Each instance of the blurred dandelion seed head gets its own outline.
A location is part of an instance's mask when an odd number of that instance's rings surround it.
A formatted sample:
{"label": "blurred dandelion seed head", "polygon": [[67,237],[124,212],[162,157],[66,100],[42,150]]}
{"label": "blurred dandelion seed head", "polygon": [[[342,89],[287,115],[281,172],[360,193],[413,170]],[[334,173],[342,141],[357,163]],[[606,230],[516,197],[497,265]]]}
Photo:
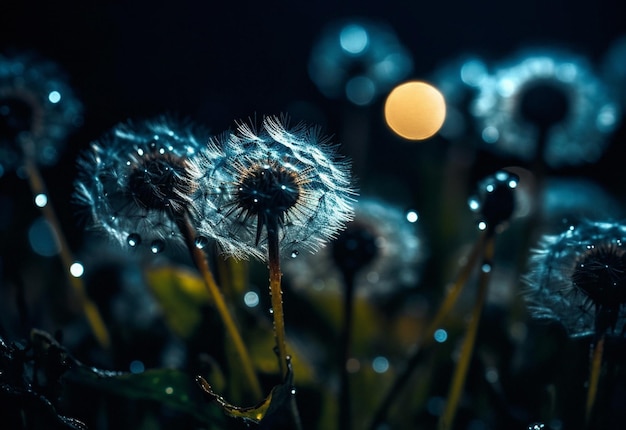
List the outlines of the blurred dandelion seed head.
{"label": "blurred dandelion seed head", "polygon": [[592,163],[600,157],[608,143],[608,135],[616,129],[621,111],[604,82],[598,77],[584,58],[560,51],[546,49],[521,52],[496,69],[495,73],[481,83],[479,93],[470,109],[478,124],[478,129],[488,149],[529,161],[535,157],[542,127],[547,132],[542,157],[549,166],[556,167]]}
{"label": "blurred dandelion seed head", "polygon": [[158,253],[164,249],[166,242],[182,244],[183,240],[173,217],[192,206],[192,192],[195,188],[192,179],[193,173],[189,158],[197,152],[200,146],[194,131],[190,127],[166,117],[160,117],[153,120],[136,123],[128,122],[117,125],[105,136],[92,144],[90,150],[85,151],[79,161],[79,178],[76,182],[75,200],[90,214],[92,227],[102,230],[121,245],[136,248],[143,244],[149,247],[151,252]]}
{"label": "blurred dandelion seed head", "polygon": [[595,222],[585,221],[576,226],[571,226],[561,234],[544,236],[530,258],[528,272],[524,279],[526,284],[525,295],[532,315],[537,318],[554,320],[560,322],[572,337],[608,334],[621,335],[625,329],[626,311],[623,306],[626,301],[626,253],[624,247],[626,240],[626,226],[612,222]]}
{"label": "blurred dandelion seed head", "polygon": [[192,162],[199,188],[194,198],[200,235],[216,239],[224,254],[241,258],[256,257],[262,259],[267,258],[267,240],[262,231],[270,224],[278,227],[281,253],[287,255],[306,250],[314,251],[336,235],[352,217],[355,192],[349,172],[349,164],[336,156],[335,148],[328,145],[326,139],[320,136],[319,129],[300,124],[290,129],[286,119],[269,116],[263,119],[259,129],[255,124],[239,123],[235,132],[225,134],[212,140]]}
{"label": "blurred dandelion seed head", "polygon": [[333,98],[345,97],[352,103],[359,106],[368,106],[379,96],[385,93],[395,85],[410,74],[413,68],[413,62],[409,52],[399,41],[393,29],[383,23],[360,19],[353,19],[331,24],[323,32],[313,47],[309,61],[309,75],[317,87],[326,97]]}
{"label": "blurred dandelion seed head", "polygon": [[0,171],[15,169],[21,164],[23,155],[20,145],[27,141],[33,145],[33,155],[37,163],[50,166],[56,162],[67,137],[75,129],[82,124],[82,105],[77,99],[64,74],[56,64],[31,53],[24,53],[12,56],[0,55]]}
{"label": "blurred dandelion seed head", "polygon": [[[407,220],[405,211],[380,199],[370,198],[362,198],[355,205],[354,221],[348,223],[345,231],[340,234],[339,238],[313,255],[303,255],[285,262],[283,266],[286,277],[294,288],[303,291],[310,289],[318,289],[333,293],[342,291],[343,276],[337,262],[337,254],[342,255],[341,264],[354,264],[353,268],[357,271],[355,278],[355,294],[362,296],[374,296],[388,294],[403,288],[411,288],[417,286],[421,273],[421,267],[426,255],[424,240],[418,223]],[[353,248],[360,245],[359,251]],[[335,249],[338,245],[341,249]]]}

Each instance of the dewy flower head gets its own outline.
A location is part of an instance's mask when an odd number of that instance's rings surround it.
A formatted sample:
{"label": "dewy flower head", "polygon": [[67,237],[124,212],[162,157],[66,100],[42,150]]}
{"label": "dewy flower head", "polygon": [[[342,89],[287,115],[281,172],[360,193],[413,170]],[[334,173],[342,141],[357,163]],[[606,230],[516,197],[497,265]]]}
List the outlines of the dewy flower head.
{"label": "dewy flower head", "polygon": [[28,140],[34,147],[33,152],[36,162],[46,166],[56,163],[64,139],[71,131],[82,123],[82,105],[76,98],[64,75],[56,64],[39,58],[33,54],[24,54],[13,56],[0,55],[0,176],[4,170],[17,168],[22,160],[21,144]]}
{"label": "dewy flower head", "polygon": [[[364,198],[355,203],[354,221],[348,223],[346,228],[337,239],[313,255],[303,255],[287,260],[283,266],[285,274],[294,288],[305,290],[311,288],[332,292],[340,292],[343,284],[342,274],[337,264],[346,264],[346,256],[361,259],[357,264],[364,263],[355,276],[356,295],[361,296],[379,296],[404,288],[416,287],[420,278],[421,266],[426,256],[424,240],[416,223],[408,220],[405,211],[383,200],[375,198]],[[359,244],[361,249],[353,253],[347,252],[351,242],[355,245]],[[344,256],[338,262],[336,247],[341,244]]]}
{"label": "dewy flower head", "polygon": [[315,250],[337,233],[352,216],[353,189],[347,163],[335,159],[334,150],[321,139],[317,127],[310,128],[302,124],[290,129],[284,120],[272,116],[264,118],[259,130],[248,124],[239,124],[235,133],[228,133],[212,141],[193,162],[195,171],[200,172],[198,194],[195,198],[199,234],[217,240],[225,254],[240,257],[254,256],[267,259],[267,240],[262,230],[277,227],[279,236],[281,252],[286,254],[298,253],[304,249]]}
{"label": "dewy flower head", "polygon": [[92,144],[90,150],[85,152],[79,162],[80,176],[76,184],[77,202],[88,210],[95,227],[103,230],[121,244],[133,247],[148,246],[154,254],[162,251],[167,240],[182,243],[183,239],[176,225],[175,217],[190,209],[193,189],[191,166],[188,159],[198,151],[200,144],[190,127],[181,125],[164,116],[156,119],[137,124],[129,122],[118,125],[104,137]]}
{"label": "dewy flower head", "polygon": [[623,335],[626,321],[626,232],[626,226],[612,222],[592,222],[586,221],[576,227],[572,226],[560,235],[544,236],[529,263],[529,271],[525,279],[527,286],[525,294],[531,312],[535,318],[554,320],[560,322],[571,336],[600,335],[606,334]]}
{"label": "dewy flower head", "polygon": [[594,162],[600,157],[608,143],[608,135],[616,129],[620,114],[618,105],[609,92],[606,85],[593,71],[585,59],[568,53],[550,50],[522,52],[497,70],[494,75],[480,85],[481,90],[472,107],[472,113],[476,117],[481,135],[487,146],[503,154],[529,160],[534,158],[538,150],[541,128],[546,128],[545,145],[541,156],[549,166],[556,167]]}

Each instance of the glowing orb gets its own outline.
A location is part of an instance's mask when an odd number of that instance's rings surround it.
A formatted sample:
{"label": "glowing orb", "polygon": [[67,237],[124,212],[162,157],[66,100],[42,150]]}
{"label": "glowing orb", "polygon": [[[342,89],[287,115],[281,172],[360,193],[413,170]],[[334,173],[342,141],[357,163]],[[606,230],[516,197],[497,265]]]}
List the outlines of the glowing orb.
{"label": "glowing orb", "polygon": [[413,81],[402,84],[394,88],[387,97],[384,110],[385,118],[388,125],[394,132],[405,139],[414,140],[422,140],[433,136],[441,127],[445,119],[446,111],[445,101],[442,94],[434,87],[424,82]]}

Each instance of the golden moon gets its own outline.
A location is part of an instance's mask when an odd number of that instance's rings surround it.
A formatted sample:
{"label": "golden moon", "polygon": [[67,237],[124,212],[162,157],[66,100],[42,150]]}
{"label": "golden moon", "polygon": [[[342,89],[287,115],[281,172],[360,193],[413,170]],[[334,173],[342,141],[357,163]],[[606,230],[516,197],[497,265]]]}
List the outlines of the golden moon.
{"label": "golden moon", "polygon": [[423,140],[429,138],[439,131],[445,119],[446,107],[443,95],[434,87],[424,82],[412,81],[397,86],[390,92],[385,102],[384,113],[387,124],[397,135],[409,140]]}

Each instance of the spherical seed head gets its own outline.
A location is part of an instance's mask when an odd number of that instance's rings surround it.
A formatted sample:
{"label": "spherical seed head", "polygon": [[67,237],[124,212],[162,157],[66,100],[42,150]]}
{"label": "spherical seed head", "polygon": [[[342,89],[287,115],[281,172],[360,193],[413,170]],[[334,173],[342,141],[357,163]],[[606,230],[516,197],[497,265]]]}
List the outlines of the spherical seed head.
{"label": "spherical seed head", "polygon": [[82,123],[82,105],[77,99],[65,75],[56,64],[31,53],[24,53],[12,56],[0,55],[0,171],[17,168],[21,163],[23,155],[21,145],[26,142],[32,144],[30,150],[35,161],[43,165],[51,165],[56,162],[66,137]]}
{"label": "spherical seed head", "polygon": [[[497,68],[494,74],[480,84],[480,91],[473,104],[471,110],[477,121],[477,126],[487,149],[506,155],[528,160],[540,157],[550,166],[555,168],[570,165],[578,165],[597,161],[609,143],[608,137],[618,126],[621,110],[617,101],[603,80],[596,75],[588,61],[581,56],[553,49],[537,49],[520,52]],[[540,133],[545,133],[544,146],[539,148]]]}
{"label": "spherical seed head", "polygon": [[281,252],[287,254],[305,249],[316,250],[327,240],[335,236],[351,218],[354,192],[347,163],[338,160],[334,151],[320,136],[317,128],[300,125],[289,129],[286,119],[265,116],[258,131],[253,125],[241,123],[234,133],[227,133],[213,140],[193,162],[195,171],[201,173],[195,180],[201,184],[194,198],[199,225],[198,230],[201,235],[215,238],[225,254],[242,258],[251,256],[267,258],[267,228],[278,228]]}
{"label": "spherical seed head", "polygon": [[477,194],[469,199],[469,206],[472,211],[478,213],[479,217],[478,221],[480,229],[494,229],[509,221],[513,215],[516,207],[516,197],[515,190],[519,182],[519,177],[512,173],[502,170],[483,179],[478,185]]}
{"label": "spherical seed head", "polygon": [[369,105],[379,96],[386,92],[409,75],[413,68],[413,61],[408,50],[401,44],[392,28],[385,23],[359,19],[352,19],[347,21],[331,23],[322,33],[313,47],[310,56],[308,68],[310,78],[326,97],[335,98],[346,97],[349,102],[361,106]]}
{"label": "spherical seed head", "polygon": [[171,118],[161,117],[140,123],[127,122],[116,126],[102,138],[92,144],[90,149],[83,153],[79,161],[79,178],[76,183],[76,202],[89,213],[92,226],[105,232],[122,245],[133,247],[145,246],[155,253],[160,252],[168,241],[182,244],[183,240],[176,225],[175,218],[191,207],[194,185],[189,158],[197,152],[200,146],[195,131]]}
{"label": "spherical seed head", "polygon": [[294,288],[301,291],[316,289],[333,294],[342,291],[344,280],[343,269],[354,270],[356,294],[363,297],[373,297],[378,298],[408,288],[415,288],[419,282],[422,267],[427,255],[425,240],[418,222],[411,222],[407,219],[406,212],[392,203],[378,198],[364,197],[354,204],[354,220],[347,223],[346,229],[325,247],[315,254],[301,254],[288,259],[282,264],[285,276]]}
{"label": "spherical seed head", "polygon": [[544,236],[539,249],[535,250],[529,264],[529,271],[525,279],[527,287],[525,293],[532,315],[538,318],[549,319],[561,322],[571,336],[614,334],[621,334],[625,327],[626,317],[626,250],[624,246],[626,239],[626,227],[620,224],[611,222],[593,222],[585,221],[576,227],[572,226],[560,235]]}

